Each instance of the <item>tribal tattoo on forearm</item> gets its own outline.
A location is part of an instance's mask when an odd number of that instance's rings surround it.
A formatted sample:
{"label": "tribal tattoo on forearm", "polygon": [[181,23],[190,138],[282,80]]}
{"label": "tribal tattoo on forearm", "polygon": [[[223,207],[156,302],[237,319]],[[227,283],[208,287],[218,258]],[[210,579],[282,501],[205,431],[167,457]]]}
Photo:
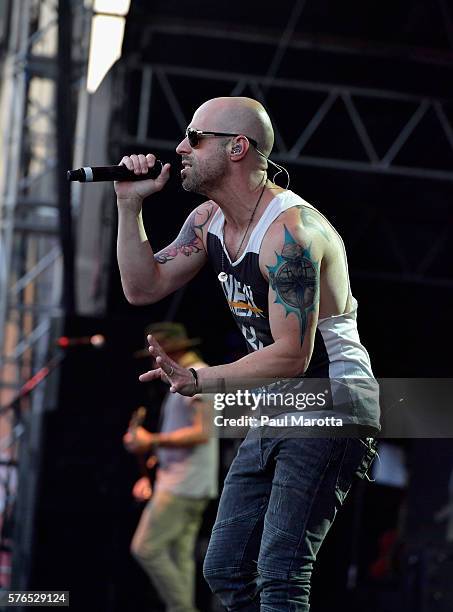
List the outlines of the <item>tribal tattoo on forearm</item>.
{"label": "tribal tattoo on forearm", "polygon": [[[180,233],[176,239],[171,245],[154,256],[155,261],[160,264],[164,264],[173,259],[180,253],[187,256],[197,253],[203,250],[203,243],[202,239],[204,228],[211,218],[215,207],[211,205],[200,211],[194,210],[191,214],[182,228]],[[201,238],[197,235],[196,230],[201,231]]]}
{"label": "tribal tattoo on forearm", "polygon": [[319,300],[319,262],[314,261],[310,252],[310,247],[305,248],[296,242],[285,225],[285,241],[280,253],[275,252],[277,260],[275,266],[267,266],[270,284],[276,293],[276,298],[274,302],[280,304],[285,308],[287,317],[290,313],[295,313],[299,320],[301,328],[301,344],[303,343],[309,313],[314,311]]}

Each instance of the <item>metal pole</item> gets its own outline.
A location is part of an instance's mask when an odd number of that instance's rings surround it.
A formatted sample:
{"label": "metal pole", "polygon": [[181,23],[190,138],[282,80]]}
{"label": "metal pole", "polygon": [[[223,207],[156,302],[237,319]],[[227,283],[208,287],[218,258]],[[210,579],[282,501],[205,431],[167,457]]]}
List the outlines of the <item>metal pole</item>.
{"label": "metal pole", "polygon": [[66,172],[72,165],[72,148],[73,117],[70,93],[71,89],[71,62],[72,22],[71,3],[66,0],[58,0],[58,19],[57,106],[56,112],[57,122],[57,180],[59,211],[60,235],[61,246],[63,254],[63,288],[62,305],[67,314],[73,314],[75,307],[74,260],[74,247],[72,227],[70,185],[66,178]]}

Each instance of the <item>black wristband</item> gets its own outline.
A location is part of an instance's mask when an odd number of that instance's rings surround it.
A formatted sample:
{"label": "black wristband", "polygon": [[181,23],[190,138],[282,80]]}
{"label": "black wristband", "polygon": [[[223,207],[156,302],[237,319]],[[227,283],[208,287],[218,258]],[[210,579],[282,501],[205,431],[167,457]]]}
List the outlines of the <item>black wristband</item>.
{"label": "black wristband", "polygon": [[201,388],[199,386],[199,380],[197,371],[193,368],[188,368],[189,370],[192,374],[194,379],[195,387],[195,393],[197,393],[201,392]]}

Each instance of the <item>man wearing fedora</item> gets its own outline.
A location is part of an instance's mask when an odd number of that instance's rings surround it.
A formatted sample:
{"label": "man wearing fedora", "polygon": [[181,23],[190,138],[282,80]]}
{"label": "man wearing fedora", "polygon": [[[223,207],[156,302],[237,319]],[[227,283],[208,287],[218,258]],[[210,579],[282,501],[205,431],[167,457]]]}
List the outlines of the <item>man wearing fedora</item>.
{"label": "man wearing fedora", "polygon": [[[153,492],[148,477],[139,478],[132,491],[138,501],[147,501],[131,543],[131,552],[150,578],[169,612],[195,612],[195,572],[194,549],[203,514],[209,500],[217,496],[218,460],[218,440],[212,433],[211,405],[200,394],[189,398],[181,395],[168,393],[162,405],[161,427],[159,433],[152,433],[140,426],[126,433],[123,439],[126,450],[139,454],[150,453],[155,455],[158,463]],[[192,348],[201,343],[199,338],[189,338],[183,325],[171,322],[152,324],[146,328],[146,334],[152,334],[174,361],[184,367],[200,368],[206,365]]]}

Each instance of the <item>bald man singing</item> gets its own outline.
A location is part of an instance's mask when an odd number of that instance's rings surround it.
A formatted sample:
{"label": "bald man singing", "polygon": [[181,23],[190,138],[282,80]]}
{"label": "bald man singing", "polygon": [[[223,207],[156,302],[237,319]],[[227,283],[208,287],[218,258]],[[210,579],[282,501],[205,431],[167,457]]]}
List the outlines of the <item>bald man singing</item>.
{"label": "bald man singing", "polygon": [[[319,378],[330,383],[324,403],[303,410],[311,426],[291,430],[260,426],[251,428],[240,447],[227,476],[204,565],[204,576],[227,610],[262,611],[309,611],[310,575],[320,547],[356,475],[364,476],[373,456],[373,434],[379,430],[379,409],[375,394],[368,391],[374,380],[368,355],[357,332],[357,302],[351,293],[344,242],[328,220],[318,210],[294,193],[270,181],[267,171],[274,140],[272,124],[264,107],[256,100],[239,97],[210,99],[197,109],[176,152],[181,156],[181,180],[184,190],[205,195],[206,201],[192,211],[174,242],[155,254],[143,227],[141,212],[143,199],[163,189],[171,171],[167,163],[156,180],[115,183],[119,211],[118,258],[124,292],[130,303],[139,305],[157,302],[190,281],[210,259],[233,316],[247,344],[248,355],[230,364],[186,370],[168,357],[152,336],[148,337],[151,352],[156,358],[157,368],[140,376],[142,382],[159,378],[170,384],[170,391],[189,395],[218,391],[220,380],[225,387],[244,385],[244,380],[299,380],[306,384]],[[155,163],[154,154],[126,156],[120,161],[137,174],[146,173]],[[329,434],[329,420],[342,423],[344,436]],[[285,422],[302,413],[284,406]],[[344,380],[359,379],[361,392]]]}

